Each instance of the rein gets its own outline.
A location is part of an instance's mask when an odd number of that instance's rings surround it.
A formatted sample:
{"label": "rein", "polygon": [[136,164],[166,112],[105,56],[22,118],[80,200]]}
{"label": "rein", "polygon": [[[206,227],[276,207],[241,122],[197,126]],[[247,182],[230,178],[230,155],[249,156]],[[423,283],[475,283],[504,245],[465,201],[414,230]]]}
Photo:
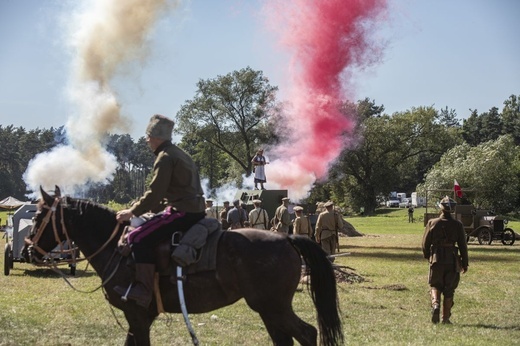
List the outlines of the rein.
{"label": "rein", "polygon": [[[92,293],[105,285],[115,274],[118,269],[122,258],[118,262],[115,268],[109,276],[102,282],[100,286],[93,290],[87,292],[76,289],[64,275],[57,269],[58,263],[54,259],[53,254],[64,254],[68,255],[72,254],[71,259],[60,260],[59,264],[76,264],[83,261],[89,261],[103,251],[114,238],[118,232],[120,224],[117,223],[108,240],[97,250],[91,255],[81,258],[76,258],[75,253],[77,249],[73,244],[69,236],[64,220],[63,207],[61,203],[61,198],[56,197],[52,205],[53,206],[43,205],[42,208],[49,209],[49,211],[38,228],[33,239],[26,238],[25,241],[41,254],[48,257],[51,261],[39,260],[33,257],[33,260],[37,261],[36,265],[41,266],[45,266],[60,274],[71,288],[77,291],[85,293]],[[57,243],[60,247],[59,251],[52,250],[47,252],[38,246],[38,242],[47,226],[52,221],[53,230],[54,236]],[[66,239],[65,241],[68,249],[64,249],[63,242],[60,238],[56,222],[56,213],[58,204],[60,207],[60,221],[62,232]],[[117,252],[116,248],[105,268],[106,270]]]}

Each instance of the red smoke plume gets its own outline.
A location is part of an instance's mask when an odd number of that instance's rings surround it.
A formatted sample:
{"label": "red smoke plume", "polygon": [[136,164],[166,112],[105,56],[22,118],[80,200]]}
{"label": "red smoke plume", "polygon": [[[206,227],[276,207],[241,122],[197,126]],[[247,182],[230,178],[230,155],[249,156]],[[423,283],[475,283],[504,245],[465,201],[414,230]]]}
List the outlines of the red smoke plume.
{"label": "red smoke plume", "polygon": [[386,8],[386,0],[266,0],[264,11],[268,25],[280,34],[280,43],[282,48],[288,51],[292,58],[289,68],[288,85],[282,86],[288,89],[288,96],[292,105],[285,117],[292,132],[288,141],[278,148],[273,149],[280,162],[273,162],[269,170],[270,180],[281,187],[291,189],[295,194],[293,198],[303,198],[315,179],[325,177],[329,166],[338,156],[349,140],[344,136],[352,130],[355,119],[339,112],[339,105],[355,95],[349,79],[351,71],[365,67],[377,61],[380,53],[379,46],[372,43],[369,38],[375,21]]}

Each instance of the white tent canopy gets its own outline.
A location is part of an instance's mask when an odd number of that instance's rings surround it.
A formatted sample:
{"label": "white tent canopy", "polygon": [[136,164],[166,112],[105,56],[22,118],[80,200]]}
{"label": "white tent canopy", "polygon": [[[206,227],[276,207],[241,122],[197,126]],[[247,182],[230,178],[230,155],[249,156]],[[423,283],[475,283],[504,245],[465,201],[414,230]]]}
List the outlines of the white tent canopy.
{"label": "white tent canopy", "polygon": [[25,204],[25,202],[23,202],[13,197],[10,196],[0,201],[0,208],[8,209],[12,209],[17,208]]}

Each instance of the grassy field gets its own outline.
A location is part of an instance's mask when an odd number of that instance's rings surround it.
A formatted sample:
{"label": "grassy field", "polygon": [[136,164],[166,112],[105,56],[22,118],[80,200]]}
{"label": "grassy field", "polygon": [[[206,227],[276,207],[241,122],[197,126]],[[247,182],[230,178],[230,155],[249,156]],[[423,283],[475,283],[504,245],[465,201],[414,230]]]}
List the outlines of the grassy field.
{"label": "grassy field", "polygon": [[[505,246],[498,242],[485,247],[473,242],[469,245],[470,257],[470,271],[462,276],[461,283],[456,293],[452,319],[453,325],[432,325],[430,321],[427,276],[428,267],[420,251],[423,223],[408,223],[405,209],[388,209],[373,217],[347,218],[365,237],[340,238],[341,250],[350,255],[338,258],[337,263],[351,267],[367,281],[359,283],[339,283],[339,291],[347,345],[520,345],[520,301],[517,295],[520,273],[518,269],[520,244]],[[73,291],[56,273],[26,264],[15,263],[10,276],[0,275],[0,345],[119,345],[124,343],[125,332],[118,324],[127,325],[120,311],[112,311],[100,290],[89,294]],[[269,345],[270,341],[261,320],[241,301],[234,305],[207,314],[191,315],[192,322],[202,345]],[[162,315],[153,326],[151,334],[154,345],[190,345],[190,339],[180,315]],[[305,320],[316,326],[314,312],[309,295],[305,290],[296,294],[294,302],[295,312]],[[79,290],[91,290],[101,283],[95,273],[80,265],[77,277],[70,280]],[[518,232],[520,222],[513,222],[509,225]],[[3,245],[0,263],[3,269]]]}

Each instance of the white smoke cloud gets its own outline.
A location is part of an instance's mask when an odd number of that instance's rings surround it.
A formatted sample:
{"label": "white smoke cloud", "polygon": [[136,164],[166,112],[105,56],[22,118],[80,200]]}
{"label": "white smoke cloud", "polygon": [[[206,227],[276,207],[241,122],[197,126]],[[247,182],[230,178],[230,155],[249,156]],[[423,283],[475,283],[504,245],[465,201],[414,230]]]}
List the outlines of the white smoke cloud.
{"label": "white smoke cloud", "polygon": [[128,130],[129,119],[125,119],[121,112],[121,106],[118,102],[116,93],[112,88],[111,83],[117,75],[123,72],[126,65],[137,62],[144,63],[149,52],[148,43],[152,30],[158,19],[169,11],[177,7],[179,1],[160,0],[93,0],[80,3],[81,7],[70,19],[71,26],[68,39],[73,52],[72,70],[68,91],[69,98],[76,111],[69,116],[66,129],[70,145],[57,147],[48,152],[37,155],[30,163],[24,175],[24,180],[30,190],[37,191],[41,184],[46,190],[58,185],[67,193],[72,193],[75,189],[91,182],[97,183],[106,181],[111,178],[117,167],[116,158],[105,150],[103,143],[105,136],[109,133]]}
{"label": "white smoke cloud", "polygon": [[100,182],[105,182],[112,174],[115,171],[117,164],[112,156],[105,151],[99,145],[95,145],[86,152],[82,152],[70,146],[66,146],[62,145],[54,148],[52,151],[43,153],[36,156],[31,162],[24,176],[25,182],[31,183],[32,191],[37,191],[39,185],[41,185],[47,190],[51,189],[55,185],[59,185],[62,190],[67,193],[74,191],[76,186],[82,185],[91,182],[95,183]]}

